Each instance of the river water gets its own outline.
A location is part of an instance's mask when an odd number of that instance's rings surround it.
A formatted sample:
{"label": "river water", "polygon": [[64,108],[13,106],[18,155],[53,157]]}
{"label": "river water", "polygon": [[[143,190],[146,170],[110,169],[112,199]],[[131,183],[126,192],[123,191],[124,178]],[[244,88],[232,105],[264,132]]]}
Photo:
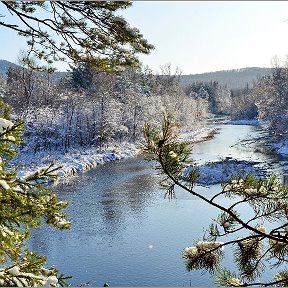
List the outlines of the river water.
{"label": "river water", "polygon": [[[192,245],[194,240],[200,239],[203,235],[203,228],[207,226],[212,218],[217,216],[218,212],[186,192],[180,190],[176,190],[176,199],[164,199],[165,192],[158,185],[159,177],[154,169],[153,163],[137,158],[107,163],[74,178],[67,184],[59,185],[57,189],[60,199],[68,200],[70,204],[67,212],[72,223],[72,229],[62,232],[50,227],[44,227],[33,231],[29,244],[30,248],[48,257],[47,266],[54,265],[62,272],[73,277],[69,282],[74,286],[89,282],[90,286],[102,286],[106,281],[111,286],[213,286],[213,279],[209,274],[202,271],[188,272],[185,267],[185,263],[181,256],[181,251],[186,247]],[[213,139],[193,145],[193,158],[200,164],[206,161],[216,161],[220,158],[231,157],[241,160],[248,160],[259,161],[280,173],[285,170],[285,165],[278,165],[286,159],[279,159],[276,155],[263,153],[261,149],[255,152],[255,146],[261,147],[259,137],[263,136],[263,132],[254,126],[244,125],[217,125],[220,129]],[[219,184],[207,187],[197,187],[198,191],[212,195],[220,190]],[[228,253],[223,263],[233,268],[232,255]],[[272,275],[266,273],[263,279]]]}

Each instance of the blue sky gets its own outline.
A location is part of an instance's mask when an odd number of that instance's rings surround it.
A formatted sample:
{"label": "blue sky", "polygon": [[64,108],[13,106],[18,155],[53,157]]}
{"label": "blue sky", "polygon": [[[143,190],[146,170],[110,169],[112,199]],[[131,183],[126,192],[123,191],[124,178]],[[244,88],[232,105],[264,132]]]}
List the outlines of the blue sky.
{"label": "blue sky", "polygon": [[[179,67],[183,74],[193,74],[221,70],[236,69],[246,67],[271,67],[271,60],[276,55],[284,61],[288,52],[288,1],[134,1],[133,6],[122,12],[122,14],[132,26],[137,27],[155,48],[150,55],[140,56],[140,60],[144,65],[148,65],[154,72],[159,72],[161,66],[170,63],[173,68]],[[6,29],[0,28],[1,41],[0,50],[0,58],[16,62],[20,49],[25,49],[24,41],[15,34]],[[61,65],[59,70],[65,70],[65,66]]]}

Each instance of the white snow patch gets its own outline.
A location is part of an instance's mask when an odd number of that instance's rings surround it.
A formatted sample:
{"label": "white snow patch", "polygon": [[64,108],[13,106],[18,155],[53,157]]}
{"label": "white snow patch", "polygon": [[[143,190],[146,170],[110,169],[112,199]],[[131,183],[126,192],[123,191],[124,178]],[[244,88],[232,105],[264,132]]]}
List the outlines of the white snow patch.
{"label": "white snow patch", "polygon": [[10,187],[5,180],[0,180],[0,186],[1,186],[6,190],[10,189]]}
{"label": "white snow patch", "polygon": [[267,121],[260,119],[237,119],[239,120],[233,119],[225,119],[220,121],[219,121],[216,123],[222,124],[239,125],[260,125],[265,127],[266,126],[269,124],[268,121]]}
{"label": "white snow patch", "polygon": [[[235,159],[231,159],[222,161],[214,162],[208,162],[202,165],[197,165],[198,170],[199,168],[200,176],[197,183],[201,185],[211,185],[229,181],[232,176],[236,176],[240,174],[244,177],[248,175],[248,174],[252,174],[258,177],[262,177],[265,176],[265,172],[264,168],[261,168],[254,165],[259,164],[255,162],[244,161],[240,161]],[[183,175],[187,175],[192,169],[192,166],[188,166],[184,171]]]}
{"label": "white snow patch", "polygon": [[185,131],[181,133],[180,134],[177,139],[178,141],[182,142],[186,142],[194,143],[199,142],[211,137],[216,131],[218,129],[214,128],[205,127],[192,131]]}
{"label": "white snow patch", "polygon": [[[19,153],[12,162],[12,168],[17,168],[17,176],[23,178],[40,168],[51,164],[52,163],[61,168],[56,172],[60,178],[70,177],[75,175],[80,172],[83,172],[96,167],[96,166],[107,162],[134,157],[142,152],[139,146],[131,143],[126,142],[118,145],[114,145],[105,149],[100,150],[99,148],[81,148],[72,150],[67,153],[64,153],[60,151],[44,151],[35,153],[25,151]],[[211,136],[216,131],[215,128],[202,128],[192,131],[183,131],[178,138],[178,141],[187,141],[191,143],[202,141]]]}
{"label": "white snow patch", "polygon": [[6,119],[2,118],[0,118],[0,133],[4,132],[6,129],[10,129],[12,128],[14,124],[10,121]]}
{"label": "white snow patch", "polygon": [[140,149],[136,147],[136,145],[129,143],[125,143],[120,145],[108,148],[104,150],[100,150],[96,148],[91,148],[72,150],[67,153],[62,153],[58,151],[49,152],[27,153],[20,153],[16,156],[13,164],[18,168],[17,176],[23,178],[35,171],[41,167],[54,162],[55,166],[62,167],[55,172],[60,177],[67,177],[76,175],[77,173],[85,171],[107,162],[118,160],[135,156],[140,153]]}
{"label": "white snow patch", "polygon": [[238,120],[225,120],[220,123],[226,124],[239,125],[260,125],[261,121],[260,123],[259,120],[255,119],[240,119]]}

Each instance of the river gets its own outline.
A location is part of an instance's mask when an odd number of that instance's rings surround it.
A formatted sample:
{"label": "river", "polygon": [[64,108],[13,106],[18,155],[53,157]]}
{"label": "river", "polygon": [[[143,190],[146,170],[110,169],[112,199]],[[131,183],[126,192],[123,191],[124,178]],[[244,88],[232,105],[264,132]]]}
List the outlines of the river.
{"label": "river", "polygon": [[[60,231],[47,226],[33,231],[29,244],[30,248],[48,257],[47,265],[54,265],[63,273],[73,276],[70,283],[74,286],[89,282],[90,286],[102,286],[106,281],[111,286],[208,286],[213,285],[213,279],[209,274],[202,271],[187,272],[185,267],[185,263],[181,256],[182,249],[193,244],[194,240],[202,238],[203,230],[217,214],[215,210],[189,194],[180,190],[176,190],[176,200],[164,199],[164,191],[160,189],[158,184],[159,178],[151,162],[144,161],[141,157],[131,159],[111,162],[73,178],[68,184],[58,186],[59,197],[70,202],[67,212],[72,223],[72,228],[68,231]],[[263,131],[254,126],[244,125],[218,125],[219,133],[211,140],[193,145],[193,159],[200,164],[206,161],[214,161],[228,157],[244,160],[258,161],[280,173],[285,170],[285,165],[278,165],[286,161],[272,154],[265,154],[260,148],[259,137],[263,136]],[[220,190],[219,184],[206,187],[197,187],[211,195]],[[223,263],[233,267],[231,254],[227,254]],[[263,279],[272,275],[266,273]],[[255,152],[256,145],[259,149]]]}

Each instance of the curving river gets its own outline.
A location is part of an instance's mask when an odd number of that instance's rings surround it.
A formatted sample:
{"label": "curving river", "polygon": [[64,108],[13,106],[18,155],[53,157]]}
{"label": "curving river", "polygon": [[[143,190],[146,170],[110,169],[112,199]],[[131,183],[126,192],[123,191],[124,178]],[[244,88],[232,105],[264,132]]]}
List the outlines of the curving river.
{"label": "curving river", "polygon": [[[137,158],[112,162],[96,168],[74,178],[67,184],[58,186],[59,197],[70,202],[67,212],[72,222],[72,228],[68,231],[59,231],[49,227],[34,230],[29,244],[32,249],[48,257],[48,265],[54,265],[62,272],[73,277],[70,282],[73,286],[88,283],[92,286],[102,286],[106,281],[111,286],[206,286],[213,285],[213,279],[206,273],[199,271],[188,272],[185,267],[185,263],[181,256],[182,249],[193,244],[193,240],[201,238],[203,234],[203,227],[207,227],[211,219],[217,215],[216,211],[192,196],[180,190],[176,191],[176,199],[170,200],[164,198],[164,191],[159,188],[158,183],[159,179],[151,163],[137,157]],[[264,132],[254,126],[244,125],[218,125],[219,131],[212,140],[193,145],[193,157],[199,164],[209,161],[215,161],[221,158],[230,157],[242,160],[257,160],[279,173],[285,172],[286,159],[281,159],[276,155],[264,153],[260,139]],[[219,185],[213,185],[205,188],[201,187],[207,195],[219,192]],[[232,257],[229,253],[223,263],[233,267]],[[264,278],[269,276],[268,272]]]}

